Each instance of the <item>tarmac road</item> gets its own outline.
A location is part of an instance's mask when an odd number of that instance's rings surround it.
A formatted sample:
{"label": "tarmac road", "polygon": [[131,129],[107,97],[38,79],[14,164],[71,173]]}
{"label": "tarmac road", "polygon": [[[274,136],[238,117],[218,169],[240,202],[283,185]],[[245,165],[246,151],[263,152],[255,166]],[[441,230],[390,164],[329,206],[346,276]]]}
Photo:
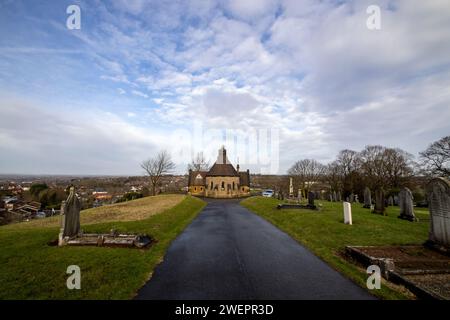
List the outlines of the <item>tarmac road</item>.
{"label": "tarmac road", "polygon": [[239,205],[238,200],[205,199],[209,203],[179,237],[174,240],[167,252],[163,262],[156,268],[152,278],[139,290],[136,299],[215,299],[219,300],[238,299],[374,299],[373,296],[333,269],[289,236],[265,220]]}

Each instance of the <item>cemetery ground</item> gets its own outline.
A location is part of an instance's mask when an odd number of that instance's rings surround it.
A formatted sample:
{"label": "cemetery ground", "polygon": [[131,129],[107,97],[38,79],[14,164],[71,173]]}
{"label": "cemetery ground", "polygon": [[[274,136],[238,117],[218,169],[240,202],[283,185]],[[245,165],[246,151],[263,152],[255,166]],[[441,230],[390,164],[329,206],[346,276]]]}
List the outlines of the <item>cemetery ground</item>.
{"label": "cemetery ground", "polygon": [[[363,209],[360,203],[352,203],[353,226],[344,224],[342,202],[315,201],[321,207],[320,211],[301,209],[276,209],[281,200],[257,196],[245,199],[240,204],[264,218],[305,246],[331,266],[351,279],[365,289],[368,275],[363,268],[356,265],[345,256],[345,246],[379,246],[402,245],[421,245],[428,239],[429,223],[429,213],[427,208],[415,208],[415,213],[420,222],[411,222],[397,218],[399,214],[399,207],[388,207],[386,211],[387,217],[371,213],[370,209]],[[403,287],[395,285],[382,278],[381,290],[370,290],[371,293],[383,299],[410,299],[416,297]]]}
{"label": "cemetery ground", "polygon": [[[0,299],[130,299],[148,279],[149,275],[156,265],[161,262],[168,246],[196,216],[205,205],[203,201],[194,197],[179,195],[164,195],[153,197],[148,197],[123,203],[81,211],[81,228],[86,232],[97,232],[108,233],[112,228],[122,232],[145,233],[157,240],[147,249],[135,249],[96,247],[60,247],[47,245],[58,237],[60,216],[0,227]],[[81,270],[81,290],[68,290],[66,286],[67,275],[66,270],[69,265],[78,265]]]}

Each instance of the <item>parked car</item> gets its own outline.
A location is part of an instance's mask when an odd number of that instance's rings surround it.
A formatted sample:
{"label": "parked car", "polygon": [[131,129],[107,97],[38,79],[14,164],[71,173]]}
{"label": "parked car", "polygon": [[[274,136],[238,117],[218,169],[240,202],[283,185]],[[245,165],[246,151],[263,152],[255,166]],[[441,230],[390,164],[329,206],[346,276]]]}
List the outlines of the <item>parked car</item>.
{"label": "parked car", "polygon": [[42,218],[46,218],[46,216],[45,212],[39,211],[41,212],[37,212],[35,217],[39,219]]}
{"label": "parked car", "polygon": [[274,193],[274,191],[270,189],[266,190],[265,189],[262,193],[262,196],[267,197],[273,197]]}

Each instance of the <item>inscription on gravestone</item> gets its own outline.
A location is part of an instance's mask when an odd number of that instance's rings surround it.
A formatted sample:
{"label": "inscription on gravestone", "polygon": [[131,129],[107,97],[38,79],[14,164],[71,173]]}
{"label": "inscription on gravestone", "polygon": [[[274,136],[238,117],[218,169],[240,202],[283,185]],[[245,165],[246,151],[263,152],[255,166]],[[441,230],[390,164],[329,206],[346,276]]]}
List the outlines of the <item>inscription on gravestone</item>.
{"label": "inscription on gravestone", "polygon": [[436,178],[431,180],[427,186],[427,196],[431,218],[430,225],[429,240],[432,242],[450,249],[450,182],[443,178]]}

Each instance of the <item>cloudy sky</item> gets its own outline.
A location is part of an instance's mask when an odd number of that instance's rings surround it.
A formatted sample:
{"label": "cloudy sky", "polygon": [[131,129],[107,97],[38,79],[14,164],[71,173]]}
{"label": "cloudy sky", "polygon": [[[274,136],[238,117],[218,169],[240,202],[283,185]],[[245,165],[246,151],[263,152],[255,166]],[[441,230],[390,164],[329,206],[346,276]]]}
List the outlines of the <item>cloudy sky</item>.
{"label": "cloudy sky", "polygon": [[[229,149],[229,159],[257,172],[284,173],[296,159],[314,158],[325,163],[332,160],[339,150],[347,148],[358,150],[369,144],[399,147],[415,155],[430,143],[450,133],[450,2],[446,0],[361,1],[313,0],[148,1],[144,0],[86,1],[41,1],[1,0],[0,5],[0,173],[107,174],[142,174],[139,163],[162,149],[170,150],[181,174],[193,153],[203,150],[213,162],[218,148],[223,144]],[[67,29],[67,7],[73,3],[81,7],[81,30]],[[366,26],[368,5],[378,5],[381,10],[381,30],[371,30]]]}

